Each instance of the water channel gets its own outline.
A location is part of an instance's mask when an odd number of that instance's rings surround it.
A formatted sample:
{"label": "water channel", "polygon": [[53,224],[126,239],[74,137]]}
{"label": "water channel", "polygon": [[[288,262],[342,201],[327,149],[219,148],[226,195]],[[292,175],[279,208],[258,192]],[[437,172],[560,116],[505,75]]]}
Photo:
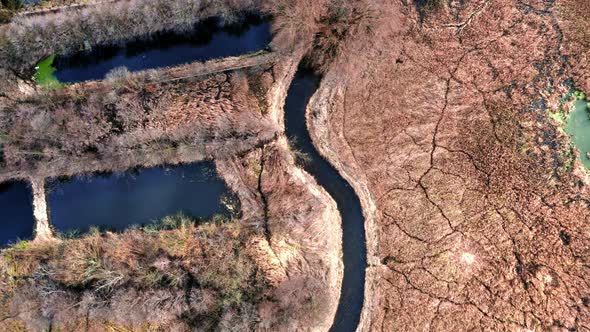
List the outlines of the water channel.
{"label": "water channel", "polygon": [[[218,177],[204,178],[201,171],[202,164],[168,168],[158,168],[129,172],[119,175],[94,176],[90,178],[80,177],[64,180],[57,179],[50,181],[48,198],[50,209],[51,222],[58,231],[67,232],[76,229],[87,230],[90,225],[102,226],[118,230],[124,229],[130,225],[145,223],[181,211],[189,215],[201,217],[224,211],[218,200],[229,191]],[[113,68],[124,66],[132,71],[176,65],[193,61],[232,56],[257,51],[267,46],[271,39],[270,22],[263,20],[248,21],[241,31],[218,27],[218,21],[205,22],[196,30],[195,35],[187,40],[186,35],[162,34],[149,40],[129,44],[125,47],[108,47],[96,48],[91,52],[55,58],[56,76],[61,82],[76,82],[103,78]],[[313,145],[307,130],[305,115],[307,104],[318,87],[321,78],[304,69],[299,69],[289,89],[285,107],[285,119],[286,133],[295,147],[311,157],[304,167],[335,200],[342,217],[344,271],[340,301],[331,331],[355,331],[360,319],[364,298],[365,270],[367,265],[364,220],[359,199],[350,185],[318,152]]]}
{"label": "water channel", "polygon": [[0,248],[20,240],[24,240],[31,239],[33,235],[35,220],[33,215],[32,198],[32,191],[27,182],[19,181],[0,183],[0,222],[2,229],[0,233]]}
{"label": "water channel", "polygon": [[145,38],[129,42],[123,46],[115,45],[96,47],[91,51],[78,53],[67,56],[56,56],[52,64],[56,70],[54,74],[59,81],[71,83],[92,80],[103,79],[113,68],[124,67],[131,71],[135,71],[181,65],[187,63],[252,53],[263,49],[268,46],[272,38],[269,20],[249,15],[244,22],[238,25],[222,26],[220,20],[216,18],[207,19],[196,25],[192,33],[161,32]]}
{"label": "water channel", "polygon": [[315,177],[317,181],[332,197],[336,202],[342,218],[343,238],[343,251],[344,271],[340,301],[331,331],[338,332],[355,331],[359,322],[364,300],[365,269],[367,265],[364,220],[360,200],[350,185],[338,172],[334,167],[323,158],[315,148],[310,138],[306,123],[306,110],[308,102],[319,86],[320,78],[308,70],[300,68],[290,86],[285,106],[285,124],[287,137],[295,148],[305,153],[310,158],[303,167],[307,172]]}

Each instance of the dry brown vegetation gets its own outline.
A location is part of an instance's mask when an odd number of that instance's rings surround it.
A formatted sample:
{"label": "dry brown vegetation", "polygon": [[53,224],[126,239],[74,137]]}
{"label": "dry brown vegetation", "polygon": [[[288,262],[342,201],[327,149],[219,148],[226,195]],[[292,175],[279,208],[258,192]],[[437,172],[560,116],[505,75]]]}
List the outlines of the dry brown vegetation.
{"label": "dry brown vegetation", "polygon": [[218,160],[220,172],[223,176],[231,178],[229,186],[236,191],[240,199],[243,215],[243,222],[256,232],[257,236],[251,239],[249,249],[265,276],[267,281],[272,287],[269,291],[272,300],[262,302],[259,306],[260,322],[259,327],[270,331],[294,331],[312,329],[327,329],[331,323],[332,311],[336,305],[334,294],[339,294],[337,281],[339,258],[333,251],[339,246],[341,234],[338,230],[338,216],[335,205],[324,192],[318,193],[313,179],[296,168],[292,155],[286,148],[286,141],[282,139],[277,142],[271,143],[242,157]]}
{"label": "dry brown vegetation", "polygon": [[101,83],[87,83],[55,91],[41,92],[6,105],[0,123],[0,131],[2,135],[2,174],[14,176],[72,174],[90,170],[96,162],[106,163],[114,170],[134,166],[129,163],[134,155],[140,155],[148,159],[151,151],[156,152],[156,162],[145,160],[139,164],[150,165],[159,162],[158,152],[168,151],[169,156],[177,154],[185,161],[235,154],[252,148],[262,141],[273,139],[277,128],[263,117],[264,105],[250,90],[250,84],[260,91],[265,91],[272,82],[271,67],[266,67],[218,74],[208,77],[159,82],[158,72],[118,77],[112,77]]}
{"label": "dry brown vegetation", "polygon": [[1,330],[9,332],[18,325],[34,331],[48,330],[73,331],[87,330],[98,331],[110,329],[123,330],[177,331],[208,330],[244,331],[252,329],[257,320],[255,305],[261,301],[266,285],[253,260],[245,254],[247,234],[235,223],[229,223],[220,219],[216,222],[197,225],[183,216],[165,218],[162,223],[143,229],[129,230],[122,234],[91,234],[78,239],[65,239],[59,242],[44,243],[22,242],[0,253]]}
{"label": "dry brown vegetation", "polygon": [[[205,77],[166,81],[167,74],[156,72],[133,75],[112,75],[104,82],[90,82],[55,91],[39,91],[26,95],[5,95],[2,113],[3,177],[70,174],[108,168],[121,169],[134,165],[149,165],[210,157],[226,167],[219,172],[238,193],[245,217],[234,228],[240,229],[239,244],[232,240],[218,248],[213,232],[226,236],[225,227],[212,229],[209,238],[197,237],[190,242],[204,241],[200,250],[180,255],[159,268],[160,256],[178,251],[176,243],[158,241],[178,230],[147,233],[135,229],[122,236],[114,234],[62,241],[55,249],[80,253],[62,259],[46,247],[10,248],[5,254],[20,254],[13,262],[30,262],[24,282],[12,287],[4,303],[23,303],[18,306],[4,307],[11,314],[19,313],[18,319],[3,319],[6,329],[25,324],[36,330],[50,325],[68,330],[142,329],[181,330],[188,328],[243,331],[252,329],[281,330],[328,329],[336,305],[340,276],[338,216],[335,206],[326,193],[318,191],[313,179],[296,168],[285,141],[277,133],[278,124],[271,121],[281,101],[267,91],[276,85],[287,87],[288,81],[277,83],[276,78],[288,79],[284,66],[280,63]],[[296,22],[315,22],[319,2],[285,1],[285,7],[271,7],[289,17],[274,23],[279,31],[275,41],[281,51],[289,50],[288,38],[309,37]],[[241,256],[237,264],[247,271],[258,270],[266,288],[264,292],[234,275],[232,261]],[[86,278],[86,268],[95,266],[77,263],[95,254],[98,248],[103,264]],[[161,285],[146,284],[152,267],[165,275]],[[210,267],[207,252],[228,255],[218,262],[226,267]],[[208,291],[207,270],[220,279],[212,294]],[[26,40],[34,30],[22,25],[23,35],[14,35],[14,40]],[[67,287],[43,298],[45,289],[54,290],[55,284]],[[204,292],[186,291],[187,279]],[[67,46],[68,41],[54,41],[46,49]],[[47,265],[62,271],[57,274],[44,272]],[[171,68],[166,71],[175,75],[185,70]],[[58,20],[66,17],[55,14],[44,18]],[[12,81],[22,72],[9,71]],[[23,69],[31,64],[10,64]],[[227,297],[232,301],[227,305],[219,306]],[[184,271],[193,265],[197,271]],[[232,8],[240,7],[239,1],[232,4]],[[245,304],[236,305],[236,297]],[[116,37],[106,36],[109,43]],[[79,43],[78,37],[67,36]]]}
{"label": "dry brown vegetation", "polygon": [[564,45],[563,55],[568,57],[568,64],[570,67],[570,71],[579,89],[590,92],[590,22],[589,18],[590,4],[588,1],[578,0],[559,0],[557,3],[558,15],[560,22],[560,26],[563,26],[564,37],[567,41]]}
{"label": "dry brown vegetation", "polygon": [[49,327],[63,331],[102,331],[110,329],[126,331],[212,331],[249,331],[254,330],[289,331],[327,328],[330,324],[330,312],[336,304],[333,294],[338,294],[338,256],[333,254],[334,245],[339,243],[340,235],[335,229],[338,217],[335,206],[325,193],[318,193],[312,178],[298,171],[284,141],[268,144],[243,156],[234,156],[217,161],[220,174],[239,195],[243,218],[230,222],[219,217],[213,222],[197,225],[182,216],[165,218],[163,222],[140,229],[132,229],[119,234],[94,232],[80,238],[63,238],[58,242],[22,242],[2,251],[0,259],[0,330],[43,330]]}
{"label": "dry brown vegetation", "polygon": [[580,0],[562,0],[558,2],[558,8],[560,17],[564,22],[566,27],[569,31],[569,41],[581,44],[586,47],[590,47],[590,22],[588,19],[588,14],[590,11],[590,4],[588,1]]}
{"label": "dry brown vegetation", "polygon": [[340,54],[345,44],[346,39],[353,35],[357,35],[361,32],[370,34],[372,25],[371,19],[373,15],[371,6],[367,6],[357,2],[342,0],[332,0],[326,4],[327,9],[318,20],[318,30],[315,34],[309,55],[306,59],[310,61],[309,65],[320,72],[325,71]]}
{"label": "dry brown vegetation", "polygon": [[455,1],[445,2],[431,15],[420,16],[416,3],[401,1],[363,1],[377,8],[371,36],[360,33],[348,38],[341,54],[326,73],[314,109],[329,118],[329,130],[321,142],[328,140],[354,181],[364,200],[376,204],[375,225],[369,225],[369,251],[373,252],[367,288],[374,291],[366,300],[368,318],[363,328],[374,331],[528,331],[585,331],[590,329],[589,240],[588,188],[577,175],[564,168],[564,157],[561,150],[566,144],[548,119],[541,98],[562,92],[564,79],[574,76],[576,86],[588,87],[588,48],[574,47],[575,40],[563,26],[572,24],[557,6],[567,1]]}

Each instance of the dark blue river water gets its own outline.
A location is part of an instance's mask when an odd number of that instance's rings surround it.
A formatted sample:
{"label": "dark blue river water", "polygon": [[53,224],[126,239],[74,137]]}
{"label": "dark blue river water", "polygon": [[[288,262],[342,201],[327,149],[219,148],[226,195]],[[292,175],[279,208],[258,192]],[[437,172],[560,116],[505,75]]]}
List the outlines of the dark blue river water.
{"label": "dark blue river water", "polygon": [[209,19],[197,25],[192,33],[177,34],[173,32],[166,32],[153,35],[148,39],[143,39],[126,43],[124,46],[110,46],[96,47],[92,52],[83,52],[68,56],[57,56],[54,62],[55,75],[59,81],[71,83],[105,78],[106,74],[113,69],[119,67],[125,67],[130,71],[135,71],[179,65],[196,61],[204,61],[212,59],[251,53],[261,50],[268,46],[272,38],[269,21],[258,18],[250,17],[240,26],[219,27],[218,19]]}
{"label": "dark blue river water", "polygon": [[158,167],[125,172],[121,174],[93,175],[89,177],[78,176],[68,179],[55,179],[48,182],[48,202],[50,209],[50,221],[57,231],[64,233],[75,230],[85,232],[91,226],[120,231],[132,225],[148,224],[161,218],[181,212],[188,216],[196,218],[209,218],[218,213],[227,213],[224,205],[220,203],[220,199],[231,194],[225,184],[217,175],[211,162],[166,167]]}
{"label": "dark blue river water", "polygon": [[285,119],[286,133],[292,145],[309,156],[311,160],[304,165],[304,169],[316,178],[317,182],[331,195],[336,202],[342,218],[343,236],[343,250],[344,272],[340,300],[335,319],[331,328],[332,332],[355,331],[359,322],[364,300],[365,269],[367,265],[364,220],[361,205],[358,197],[347,181],[341,177],[337,170],[323,158],[315,148],[308,133],[306,122],[306,108],[309,100],[318,88],[320,77],[300,67],[289,89],[285,107]]}
{"label": "dark blue river water", "polygon": [[33,214],[32,199],[32,191],[27,182],[8,182],[0,184],[0,226],[2,230],[0,233],[0,246],[5,246],[8,244],[13,243],[21,239],[31,239],[33,234],[35,221]]}

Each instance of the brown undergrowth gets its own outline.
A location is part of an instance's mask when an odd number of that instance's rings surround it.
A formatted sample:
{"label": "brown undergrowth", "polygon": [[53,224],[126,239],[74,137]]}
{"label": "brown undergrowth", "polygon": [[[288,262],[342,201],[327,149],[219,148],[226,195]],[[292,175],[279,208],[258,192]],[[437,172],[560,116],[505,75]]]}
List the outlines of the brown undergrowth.
{"label": "brown undergrowth", "polygon": [[589,17],[590,3],[582,0],[559,0],[557,3],[557,11],[560,25],[563,29],[564,46],[563,55],[567,57],[569,68],[577,88],[583,91],[590,91],[590,24]]}
{"label": "brown undergrowth", "polygon": [[[51,92],[30,93],[24,98],[9,96],[2,112],[3,174],[4,178],[32,175],[40,177],[97,170],[104,166],[122,169],[134,163],[144,165],[206,157],[215,159],[221,175],[239,196],[245,217],[235,224],[214,224],[156,231],[131,230],[123,234],[94,234],[78,239],[65,239],[56,244],[29,243],[7,249],[0,261],[5,266],[4,321],[6,329],[26,326],[32,330],[61,327],[65,330],[187,330],[328,330],[340,292],[341,273],[339,216],[335,204],[310,176],[296,167],[284,137],[277,133],[275,119],[281,105],[281,91],[276,95],[268,94],[269,87],[287,88],[289,75],[280,64],[198,78],[161,82],[139,76],[117,77],[107,82],[82,84]],[[281,51],[288,51],[286,40],[293,36],[301,37],[298,22],[311,22],[309,33],[315,31],[319,13],[324,12],[323,3],[312,1],[281,1],[284,5],[275,25],[278,31],[275,40]],[[166,155],[149,151],[173,151]]]}
{"label": "brown undergrowth", "polygon": [[243,222],[256,232],[257,236],[251,239],[249,249],[272,288],[269,294],[271,300],[261,302],[259,307],[260,319],[259,328],[275,331],[326,330],[331,324],[332,311],[336,306],[335,294],[339,294],[339,257],[335,253],[341,238],[337,226],[339,217],[334,203],[324,191],[318,191],[317,185],[313,179],[295,167],[293,156],[288,150],[285,139],[280,139],[242,157],[218,161],[220,174],[231,179],[229,185],[239,196],[243,212]]}
{"label": "brown undergrowth", "polygon": [[7,331],[20,324],[30,330],[56,329],[64,331],[120,329],[157,331],[226,330],[251,330],[257,319],[255,304],[261,301],[266,285],[255,263],[244,252],[249,233],[236,223],[219,218],[212,222],[196,225],[194,221],[182,216],[166,217],[161,223],[117,234],[96,232],[77,239],[63,239],[57,243],[22,242],[0,253],[0,274],[2,329]]}
{"label": "brown undergrowth", "polygon": [[[2,149],[2,175],[15,177],[38,176],[50,176],[91,171],[97,162],[107,163],[112,170],[157,163],[161,158],[162,152],[183,162],[232,154],[250,149],[261,141],[272,139],[277,129],[263,116],[264,104],[249,88],[252,83],[257,91],[266,91],[272,82],[272,65],[250,69],[194,78],[159,82],[157,70],[143,75],[131,75],[113,78],[101,83],[81,84],[55,91],[42,91],[6,105],[1,115],[0,126]],[[126,160],[131,162],[139,154],[138,165],[127,164]],[[155,161],[148,160],[152,154]]]}
{"label": "brown undergrowth", "polygon": [[374,275],[365,288],[374,290],[364,301],[375,305],[366,309],[367,318],[361,328],[367,331],[464,331],[473,330],[496,331],[584,331],[590,328],[588,273],[588,190],[571,171],[564,169],[556,130],[548,123],[544,95],[560,91],[562,82],[574,74],[577,86],[588,85],[586,62],[570,63],[572,59],[587,59],[588,52],[582,48],[573,49],[557,2],[539,1],[497,1],[443,2],[434,14],[421,17],[413,1],[367,2],[379,7],[372,38],[352,37],[327,73],[318,94],[324,98],[316,103],[327,107],[323,111],[329,118],[329,146],[338,152],[344,171],[351,172],[370,193],[361,199],[375,201],[376,236],[367,238],[377,262],[370,269]]}

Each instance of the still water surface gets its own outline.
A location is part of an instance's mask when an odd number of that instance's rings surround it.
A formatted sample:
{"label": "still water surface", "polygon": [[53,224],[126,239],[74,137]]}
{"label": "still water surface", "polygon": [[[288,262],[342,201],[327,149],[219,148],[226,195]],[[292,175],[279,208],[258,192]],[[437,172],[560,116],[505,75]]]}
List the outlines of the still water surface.
{"label": "still water surface", "polygon": [[212,162],[199,163],[167,167],[158,167],[129,171],[119,174],[104,174],[89,176],[77,176],[67,179],[55,179],[48,182],[48,201],[50,209],[50,221],[58,232],[65,233],[76,230],[85,232],[92,226],[121,231],[132,225],[140,225],[159,220],[166,216],[181,213],[194,218],[209,218],[218,213],[228,213],[226,206],[220,202],[223,196],[231,196],[231,192],[217,175]]}
{"label": "still water surface", "polygon": [[32,238],[35,221],[33,214],[32,199],[32,191],[28,183],[19,181],[13,182],[0,183],[0,222],[2,229],[0,233],[0,246],[4,246],[17,241]]}
{"label": "still water surface", "polygon": [[580,160],[587,169],[590,169],[590,160],[587,155],[590,151],[590,115],[587,110],[587,102],[583,100],[575,100],[574,110],[569,115],[565,129],[565,130],[570,136],[574,145],[578,149]]}
{"label": "still water surface", "polygon": [[57,56],[53,64],[56,69],[54,74],[60,82],[74,83],[83,81],[104,79],[107,73],[116,67],[125,67],[130,71],[137,71],[179,65],[196,61],[204,61],[212,59],[251,53],[261,50],[268,46],[272,38],[269,20],[250,17],[242,24],[233,26],[221,27],[218,19],[209,19],[197,25],[192,33],[180,34],[172,32],[158,33],[147,39],[129,42],[122,47],[118,46],[110,46],[96,47],[92,52],[83,52],[68,56]]}

